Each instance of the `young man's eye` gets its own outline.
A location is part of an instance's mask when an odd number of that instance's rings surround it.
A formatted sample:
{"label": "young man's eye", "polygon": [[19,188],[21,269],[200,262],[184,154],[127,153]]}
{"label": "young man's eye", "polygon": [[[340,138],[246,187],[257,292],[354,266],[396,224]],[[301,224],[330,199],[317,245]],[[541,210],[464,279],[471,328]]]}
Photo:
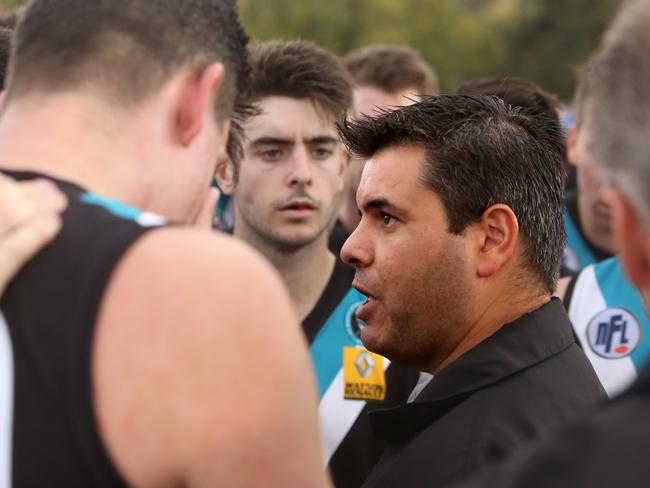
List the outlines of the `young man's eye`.
{"label": "young man's eye", "polygon": [[312,151],[312,155],[317,159],[325,159],[330,157],[333,153],[333,151],[327,148],[314,148]]}
{"label": "young man's eye", "polygon": [[266,150],[260,151],[260,157],[265,161],[275,161],[279,160],[282,156],[282,151],[278,149],[268,149]]}

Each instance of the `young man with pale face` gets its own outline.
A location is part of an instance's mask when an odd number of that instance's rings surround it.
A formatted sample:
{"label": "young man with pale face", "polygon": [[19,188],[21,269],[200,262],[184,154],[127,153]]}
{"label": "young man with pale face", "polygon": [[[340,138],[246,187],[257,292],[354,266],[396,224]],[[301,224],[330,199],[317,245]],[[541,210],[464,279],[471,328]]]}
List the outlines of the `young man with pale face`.
{"label": "young man with pale face", "polygon": [[364,324],[360,336],[367,349],[434,375],[413,402],[389,411],[373,412],[373,431],[390,445],[364,485],[371,487],[443,485],[461,480],[490,461],[507,457],[528,439],[544,435],[559,421],[575,416],[577,411],[605,397],[601,386],[581,348],[576,344],[568,317],[560,301],[551,296],[556,284],[563,245],[562,207],[565,171],[561,135],[558,125],[515,112],[494,98],[458,96],[433,97],[376,118],[347,123],[339,131],[352,154],[368,158],[356,196],[362,219],[342,249],[342,258],[357,269],[353,285],[367,297],[355,314]]}
{"label": "young man with pale face", "polygon": [[[335,255],[321,251],[327,238],[327,229],[336,212],[342,190],[345,167],[344,153],[335,128],[334,116],[323,112],[312,100],[291,98],[284,96],[269,96],[259,102],[260,113],[245,125],[246,140],[243,160],[239,167],[236,188],[236,235],[255,245],[278,260],[299,250],[304,254],[321,257],[314,264],[322,268],[322,278],[326,281],[334,266]],[[312,295],[297,310],[302,318],[313,307],[315,299]],[[296,298],[305,291],[302,285],[295,293]]]}
{"label": "young man with pale face", "polygon": [[280,273],[287,287],[309,344],[319,388],[319,412],[325,452],[324,458],[336,487],[359,487],[379,458],[382,447],[372,435],[366,413],[372,407],[387,407],[404,402],[417,380],[417,372],[392,366],[383,358],[371,354],[362,347],[354,311],[366,298],[351,287],[354,270],[339,260],[328,248],[329,233],[340,203],[347,160],[335,126],[347,113],[352,103],[352,86],[340,62],[330,53],[309,43],[299,42],[268,42],[250,48],[253,91],[259,113],[245,123],[244,157],[238,165],[221,166],[218,172],[219,185],[225,192],[234,196],[235,210],[234,235],[246,241],[266,256]]}

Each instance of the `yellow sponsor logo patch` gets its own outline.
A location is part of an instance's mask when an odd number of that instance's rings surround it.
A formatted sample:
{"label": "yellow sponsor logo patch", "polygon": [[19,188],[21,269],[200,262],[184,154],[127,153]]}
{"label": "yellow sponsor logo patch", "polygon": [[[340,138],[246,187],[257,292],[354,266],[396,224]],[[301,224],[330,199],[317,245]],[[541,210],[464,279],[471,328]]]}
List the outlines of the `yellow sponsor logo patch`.
{"label": "yellow sponsor logo patch", "polygon": [[386,389],[386,384],[384,370],[384,358],[363,348],[347,346],[343,348],[344,394],[344,399],[373,400],[381,401],[385,399]]}

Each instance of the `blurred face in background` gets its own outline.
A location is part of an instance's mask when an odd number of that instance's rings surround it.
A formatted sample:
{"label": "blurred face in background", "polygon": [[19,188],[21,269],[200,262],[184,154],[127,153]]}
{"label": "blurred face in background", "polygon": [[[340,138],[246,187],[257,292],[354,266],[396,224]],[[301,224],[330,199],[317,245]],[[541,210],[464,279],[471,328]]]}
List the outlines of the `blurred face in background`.
{"label": "blurred face in background", "polygon": [[[386,92],[380,88],[371,86],[359,86],[354,88],[354,114],[356,118],[364,116],[376,116],[383,110],[390,110],[402,106],[410,105],[416,101],[416,92],[415,88],[409,88],[393,93]],[[345,195],[353,201],[356,197],[356,192],[360,182],[365,160],[349,157],[349,163],[345,185]]]}
{"label": "blurred face in background", "polygon": [[611,252],[615,251],[613,242],[612,219],[612,208],[606,196],[601,179],[596,170],[591,153],[593,139],[588,124],[583,122],[579,128],[575,126],[571,128],[568,140],[568,161],[575,166],[577,170],[578,208],[582,227],[589,241],[598,247]]}

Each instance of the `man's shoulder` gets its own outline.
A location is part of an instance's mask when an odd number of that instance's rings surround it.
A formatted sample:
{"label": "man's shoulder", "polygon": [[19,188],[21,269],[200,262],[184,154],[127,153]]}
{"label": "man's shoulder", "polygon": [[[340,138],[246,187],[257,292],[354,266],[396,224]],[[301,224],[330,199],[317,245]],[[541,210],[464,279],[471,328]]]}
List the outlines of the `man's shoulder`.
{"label": "man's shoulder", "polygon": [[[262,301],[267,297],[272,302],[273,296],[264,297],[266,293],[283,294],[284,290],[277,274],[267,261],[249,247],[229,236],[179,227],[166,227],[151,231],[140,239],[127,251],[119,264],[111,281],[134,300],[141,301],[146,308],[158,304],[155,310],[166,309],[167,313],[177,312],[182,313],[185,307],[199,306],[204,309],[212,309],[223,317],[229,309],[237,309],[238,314],[247,315],[246,304]],[[165,296],[183,300],[164,303],[158,301]]]}
{"label": "man's shoulder", "polygon": [[[270,265],[254,251],[232,238],[184,228],[161,228],[147,234],[130,248],[116,268],[103,300],[94,341],[94,378],[97,398],[96,407],[103,438],[116,464],[125,467],[125,471],[157,473],[162,469],[183,470],[183,466],[165,465],[165,459],[186,460],[189,448],[196,459],[188,463],[193,469],[205,463],[215,466],[229,466],[246,448],[268,458],[275,457],[258,433],[285,427],[290,432],[294,426],[307,425],[310,440],[312,432],[311,413],[316,411],[315,399],[304,341],[284,287]],[[292,411],[294,402],[307,409],[307,413]],[[307,446],[305,451],[317,455],[315,446]],[[131,428],[127,433],[121,428],[127,420]],[[281,456],[284,448],[280,446],[274,450]],[[144,452],[146,461],[139,458]]]}

